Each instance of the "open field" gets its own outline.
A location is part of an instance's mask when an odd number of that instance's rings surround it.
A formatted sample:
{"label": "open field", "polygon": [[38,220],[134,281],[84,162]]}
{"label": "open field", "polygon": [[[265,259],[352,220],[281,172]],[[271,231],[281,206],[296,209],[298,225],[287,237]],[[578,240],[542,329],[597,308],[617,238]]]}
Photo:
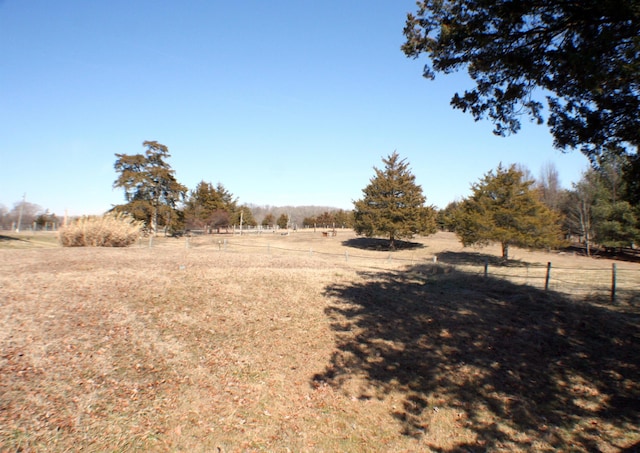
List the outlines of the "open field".
{"label": "open field", "polygon": [[[590,295],[591,269],[601,269],[607,281],[612,261],[514,249],[512,266],[497,267],[498,248],[463,249],[451,234],[440,233],[392,253],[342,230],[334,238],[307,231],[284,236],[275,234],[158,239],[125,249],[67,249],[43,240],[33,247],[8,239],[0,243],[0,451],[428,451],[442,452],[483,451],[632,451],[640,447],[640,306],[635,292],[640,264],[616,263],[629,297],[615,304]],[[548,262],[582,285],[585,297],[544,290],[534,273]],[[526,268],[526,280],[484,277],[476,264],[484,262],[501,275]]]}
{"label": "open field", "polygon": [[20,249],[43,248],[55,247],[58,246],[57,233],[53,232],[24,232],[18,233],[6,231],[0,231],[0,249]]}

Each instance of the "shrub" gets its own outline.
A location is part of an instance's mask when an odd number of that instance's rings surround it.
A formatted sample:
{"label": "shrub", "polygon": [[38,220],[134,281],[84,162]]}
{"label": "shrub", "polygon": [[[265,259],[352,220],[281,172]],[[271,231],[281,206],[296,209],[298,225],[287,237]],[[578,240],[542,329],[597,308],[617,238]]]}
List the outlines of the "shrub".
{"label": "shrub", "polygon": [[143,223],[134,219],[129,215],[122,213],[110,213],[103,216],[87,216],[80,218],[65,226],[59,229],[59,241],[63,247],[80,247],[84,246],[103,247],[125,247],[135,243],[141,233]]}

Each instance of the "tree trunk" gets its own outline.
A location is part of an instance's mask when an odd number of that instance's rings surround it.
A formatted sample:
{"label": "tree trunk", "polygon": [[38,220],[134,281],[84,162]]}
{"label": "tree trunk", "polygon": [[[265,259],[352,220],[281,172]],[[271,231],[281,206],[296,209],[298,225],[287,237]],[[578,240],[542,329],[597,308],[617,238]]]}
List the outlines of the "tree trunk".
{"label": "tree trunk", "polygon": [[157,235],[158,217],[158,203],[156,200],[153,205],[152,221],[150,222],[152,223],[151,227],[152,231],[152,235],[155,236]]}
{"label": "tree trunk", "polygon": [[580,226],[582,230],[586,251],[586,255],[590,257],[591,255],[591,248],[590,227],[588,207],[585,201],[581,199],[581,205],[579,210],[579,214]]}
{"label": "tree trunk", "polygon": [[395,239],[393,235],[390,235],[389,242],[389,247],[391,250],[395,250]]}

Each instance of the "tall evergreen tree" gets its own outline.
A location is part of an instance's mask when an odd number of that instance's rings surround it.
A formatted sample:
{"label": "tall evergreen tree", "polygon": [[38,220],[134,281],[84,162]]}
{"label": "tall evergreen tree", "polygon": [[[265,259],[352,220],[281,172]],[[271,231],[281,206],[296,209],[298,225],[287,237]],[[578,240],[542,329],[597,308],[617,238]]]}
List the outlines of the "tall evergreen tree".
{"label": "tall evergreen tree", "polygon": [[637,213],[627,201],[617,201],[609,203],[597,203],[594,208],[594,216],[596,217],[595,228],[595,238],[598,243],[604,247],[614,249],[631,247],[640,241],[640,231]]}
{"label": "tall evergreen tree", "polygon": [[286,214],[282,213],[278,218],[276,224],[277,222],[278,227],[282,229],[287,229],[289,226],[289,216]]}
{"label": "tall evergreen tree", "polygon": [[353,211],[347,211],[340,209],[334,213],[334,219],[336,228],[347,228],[352,227],[353,223]]}
{"label": "tall evergreen tree", "polygon": [[242,224],[243,227],[253,227],[257,226],[257,221],[256,221],[250,208],[246,205],[242,205],[237,208],[231,217],[232,224],[240,226]]}
{"label": "tall evergreen tree", "polygon": [[186,224],[192,228],[205,229],[227,227],[235,221],[235,215],[237,208],[237,199],[219,182],[215,187],[210,183],[202,181],[191,191],[185,205],[184,212]]}
{"label": "tall evergreen tree", "polygon": [[276,220],[274,215],[271,213],[267,213],[263,219],[261,223],[263,227],[273,228],[276,224]]}
{"label": "tall evergreen tree", "polygon": [[593,243],[611,249],[630,247],[634,244],[640,242],[640,210],[620,196],[625,193],[627,181],[621,177],[619,170],[623,164],[616,155],[609,155],[601,159],[598,170],[592,169],[584,173],[580,181],[573,185],[573,189],[569,191],[562,211],[566,217],[566,225],[568,232],[578,235],[585,246],[587,255],[590,255]]}
{"label": "tall evergreen tree", "polygon": [[460,201],[453,201],[448,204],[445,208],[438,211],[436,219],[438,228],[443,231],[455,231],[456,227],[455,220],[455,215],[460,206]]}
{"label": "tall evergreen tree", "polygon": [[143,145],[146,149],[144,154],[129,155],[125,154],[115,154],[117,158],[114,167],[119,175],[113,184],[114,188],[124,188],[127,204],[114,207],[114,210],[130,212],[136,219],[144,221],[150,227],[153,234],[157,233],[159,215],[167,226],[178,203],[184,199],[187,189],[176,180],[174,171],[166,161],[170,156],[168,148],[156,141],[144,141]]}
{"label": "tall evergreen tree", "polygon": [[593,208],[595,240],[599,244],[607,248],[622,248],[629,247],[640,241],[640,211],[638,206],[633,206],[624,196],[628,191],[626,186],[629,180],[623,177],[622,170],[628,165],[630,158],[612,153],[606,153],[600,158],[597,172],[602,188]]}
{"label": "tall evergreen tree", "polygon": [[212,184],[202,181],[197,184],[195,189],[191,191],[185,205],[184,210],[185,220],[190,227],[195,228],[201,228],[205,226],[209,220],[211,214],[221,208],[218,197]]}
{"label": "tall evergreen tree", "polygon": [[410,238],[417,234],[432,234],[436,232],[435,209],[430,206],[425,206],[426,198],[423,194],[421,186],[415,183],[415,176],[410,172],[409,164],[395,152],[382,161],[386,166],[381,170],[374,167],[375,175],[363,190],[364,197],[360,200],[354,202],[354,228],[357,234],[368,237],[379,236],[385,236],[389,238],[389,247],[395,249],[395,239]]}
{"label": "tall evergreen tree", "polygon": [[495,172],[491,171],[471,187],[473,194],[462,202],[456,214],[456,233],[464,245],[485,245],[495,242],[501,243],[503,259],[508,259],[510,245],[525,247],[550,247],[558,245],[561,237],[560,216],[549,209],[539,199],[536,191],[531,189],[532,181],[523,180],[521,173],[513,166],[507,169],[500,165]]}

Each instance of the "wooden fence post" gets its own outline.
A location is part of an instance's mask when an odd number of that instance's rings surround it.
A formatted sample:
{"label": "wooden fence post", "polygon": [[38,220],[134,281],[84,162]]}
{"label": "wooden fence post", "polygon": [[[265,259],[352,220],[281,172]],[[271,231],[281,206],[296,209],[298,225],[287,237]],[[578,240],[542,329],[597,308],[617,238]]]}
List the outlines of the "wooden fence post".
{"label": "wooden fence post", "polygon": [[548,262],[547,265],[547,269],[545,281],[545,290],[546,292],[549,288],[550,277],[551,267],[551,262]]}
{"label": "wooden fence post", "polygon": [[488,260],[485,260],[484,267],[484,276],[485,278],[488,277]]}
{"label": "wooden fence post", "polygon": [[615,304],[616,298],[616,280],[617,268],[616,263],[612,263],[612,274],[611,295],[611,302]]}

